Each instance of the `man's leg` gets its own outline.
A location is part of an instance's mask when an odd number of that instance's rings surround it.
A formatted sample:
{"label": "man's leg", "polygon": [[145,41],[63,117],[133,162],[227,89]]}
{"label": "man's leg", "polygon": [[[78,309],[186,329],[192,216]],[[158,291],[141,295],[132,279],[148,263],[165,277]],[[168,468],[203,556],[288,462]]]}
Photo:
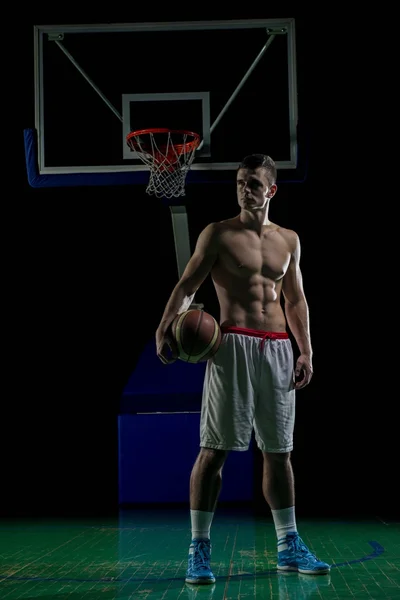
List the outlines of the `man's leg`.
{"label": "man's leg", "polygon": [[263,478],[262,483],[263,495],[271,510],[273,517],[278,540],[286,536],[287,532],[297,532],[295,516],[295,492],[294,477],[289,452],[283,453],[271,453],[263,452]]}
{"label": "man's leg", "polygon": [[199,454],[193,467],[190,479],[190,504],[192,528],[192,538],[210,539],[210,528],[216,507],[222,484],[222,469],[228,454],[227,451],[211,449],[212,448],[201,448]]}
{"label": "man's leg", "polygon": [[192,539],[189,550],[188,566],[185,582],[195,584],[208,584],[216,582],[210,567],[211,546],[210,537],[210,530],[222,483],[222,468],[229,452],[207,448],[202,448],[193,467],[190,479],[190,499],[191,533]]}
{"label": "man's leg", "polygon": [[273,453],[263,452],[264,463],[263,464],[263,479],[262,484],[264,497],[272,510],[279,510],[294,506],[295,502],[295,492],[294,477],[289,452],[281,453]]}
{"label": "man's leg", "polygon": [[330,566],[311,553],[298,534],[295,515],[295,490],[293,470],[290,459],[290,453],[271,453],[263,452],[264,461],[263,468],[263,495],[270,507],[274,522],[278,545],[278,570],[297,571],[308,574],[324,574],[330,572]]}

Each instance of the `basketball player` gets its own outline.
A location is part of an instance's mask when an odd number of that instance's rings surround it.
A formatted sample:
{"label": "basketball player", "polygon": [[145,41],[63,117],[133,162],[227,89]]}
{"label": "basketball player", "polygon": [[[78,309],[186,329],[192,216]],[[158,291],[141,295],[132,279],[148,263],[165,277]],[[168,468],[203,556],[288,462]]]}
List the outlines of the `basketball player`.
{"label": "basketball player", "polygon": [[[301,540],[296,525],[294,479],[290,456],[292,451],[295,414],[295,393],[309,384],[313,374],[308,304],[305,297],[300,266],[300,242],[297,234],[270,221],[268,215],[270,203],[277,191],[275,163],[268,155],[257,154],[246,157],[237,169],[237,196],[240,212],[233,218],[209,224],[200,234],[193,254],[168,301],[156,333],[157,355],[165,365],[177,359],[168,329],[175,316],[189,308],[200,285],[210,273],[220,305],[220,324],[223,335],[221,345],[215,356],[207,362],[202,400],[200,434],[200,451],[193,468],[190,480],[190,511],[192,528],[186,582],[196,584],[214,583],[215,579],[210,566],[211,545],[210,530],[221,487],[223,465],[230,451],[246,451],[249,447],[253,426],[257,444],[263,455],[263,495],[271,510],[277,537],[277,566],[279,570],[294,571],[311,575],[329,573],[330,566],[316,557]],[[299,349],[296,365],[287,328],[291,331]],[[280,305],[283,294],[284,308]]]}

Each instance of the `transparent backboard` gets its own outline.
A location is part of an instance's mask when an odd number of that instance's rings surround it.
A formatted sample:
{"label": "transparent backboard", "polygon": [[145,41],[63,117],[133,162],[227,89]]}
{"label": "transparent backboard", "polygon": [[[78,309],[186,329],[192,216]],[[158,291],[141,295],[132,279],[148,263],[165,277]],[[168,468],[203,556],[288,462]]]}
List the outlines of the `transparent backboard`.
{"label": "transparent backboard", "polygon": [[257,152],[266,153],[273,157],[279,169],[296,169],[298,157],[297,123],[298,119],[297,94],[295,19],[281,19],[81,25],[40,25],[34,27],[35,61],[35,120],[39,174],[50,174],[134,172],[139,174],[149,170],[126,144],[126,135],[132,130],[158,127],[194,131],[200,133],[202,141],[191,167],[200,180],[212,172],[234,170],[245,155]]}

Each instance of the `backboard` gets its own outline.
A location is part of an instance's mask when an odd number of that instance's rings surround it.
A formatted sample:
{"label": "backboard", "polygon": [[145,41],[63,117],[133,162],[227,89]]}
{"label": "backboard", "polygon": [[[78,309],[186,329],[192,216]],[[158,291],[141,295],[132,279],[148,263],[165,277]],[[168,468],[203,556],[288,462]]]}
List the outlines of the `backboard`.
{"label": "backboard", "polygon": [[191,167],[190,181],[208,181],[213,174],[235,170],[245,155],[257,152],[269,154],[276,161],[278,169],[296,169],[298,158],[297,121],[298,123],[295,19],[287,18],[245,20],[79,25],[38,25],[34,27],[35,75],[35,125],[37,140],[38,175],[59,176],[65,182],[65,176],[88,174],[117,174],[125,181],[123,174],[129,174],[130,182],[144,183],[148,178],[148,169],[127,145],[126,136],[131,130],[159,127],[190,130],[200,133],[202,141]]}

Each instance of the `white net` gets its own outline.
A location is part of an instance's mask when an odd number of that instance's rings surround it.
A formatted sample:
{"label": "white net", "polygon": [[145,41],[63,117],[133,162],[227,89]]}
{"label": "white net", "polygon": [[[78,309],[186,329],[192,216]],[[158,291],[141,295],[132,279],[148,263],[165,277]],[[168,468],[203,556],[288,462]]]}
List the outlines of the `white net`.
{"label": "white net", "polygon": [[146,191],[150,195],[168,198],[184,196],[186,177],[193,161],[196,149],[200,143],[200,138],[198,134],[190,132],[163,129],[150,131],[145,130],[128,134],[127,139],[127,144],[149,168],[150,176]]}

